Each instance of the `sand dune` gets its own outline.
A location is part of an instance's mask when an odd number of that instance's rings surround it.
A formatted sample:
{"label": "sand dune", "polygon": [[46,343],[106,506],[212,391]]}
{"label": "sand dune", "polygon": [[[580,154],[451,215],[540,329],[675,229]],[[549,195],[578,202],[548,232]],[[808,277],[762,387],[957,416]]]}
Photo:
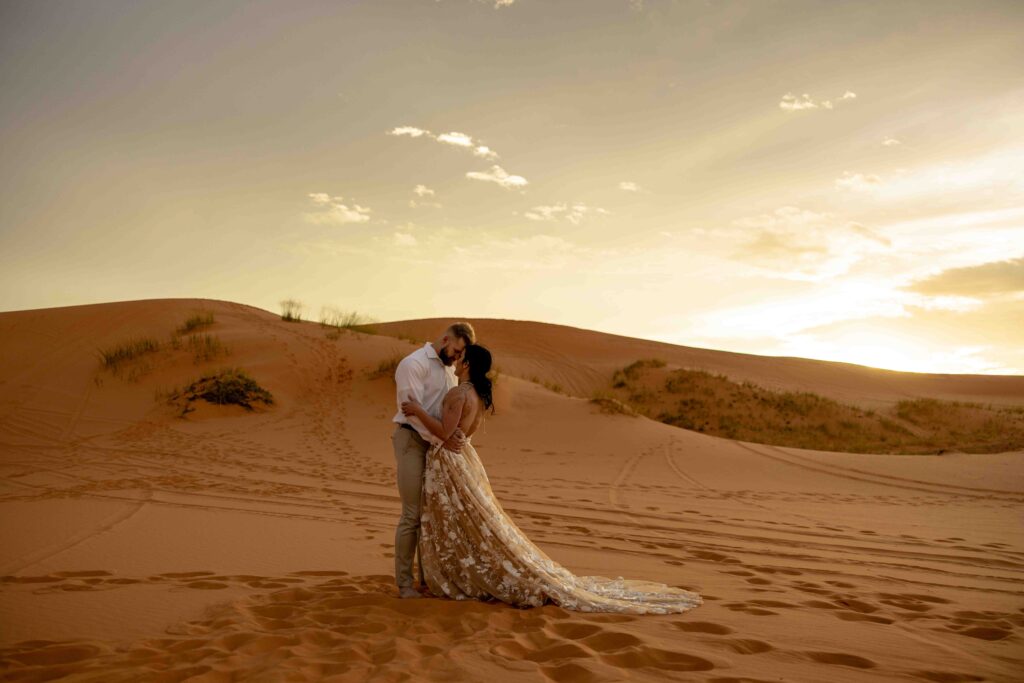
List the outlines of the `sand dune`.
{"label": "sand dune", "polygon": [[[372,377],[375,367],[414,346],[394,337],[345,332],[332,338],[316,323],[287,323],[266,311],[228,302],[190,299],[141,301],[0,314],[0,464],[3,468],[0,570],[0,662],[5,680],[143,680],[425,680],[1013,681],[1024,668],[1024,453],[889,456],[808,451],[718,439],[644,419],[602,414],[593,404],[528,382],[533,375],[584,396],[619,367],[651,355],[780,388],[808,390],[868,406],[914,396],[1024,404],[1024,378],[903,374],[801,359],[776,359],[670,346],[537,323],[473,321],[503,370],[495,415],[474,440],[505,507],[538,544],[575,572],[657,580],[700,592],[706,603],[685,615],[654,617],[577,614],[552,606],[531,610],[437,600],[399,601],[391,584],[392,540],[398,509],[389,439],[393,397],[389,379]],[[159,397],[207,370],[226,365],[243,368],[274,396],[274,405],[250,413],[236,406],[202,406],[182,420]],[[226,344],[229,354],[197,364],[187,348],[164,347],[115,373],[100,368],[96,351],[146,334],[163,342],[195,310],[211,311],[216,322],[203,330]],[[417,321],[379,326],[382,331],[432,339],[444,323]]]}
{"label": "sand dune", "polygon": [[[563,326],[525,321],[468,318],[480,336],[495,353],[504,372],[526,378],[537,377],[559,385],[572,395],[585,396],[606,388],[613,373],[634,361],[647,358],[659,358],[675,366],[700,369],[722,374],[736,381],[750,381],[767,388],[796,391],[810,391],[844,402],[871,407],[890,404],[902,399],[926,397],[947,400],[990,402],[1009,405],[1024,405],[1024,376],[952,375],[896,372],[850,364],[784,357],[760,356],[672,345]],[[446,318],[373,324],[372,329],[383,334],[433,340],[436,329],[448,323]]]}

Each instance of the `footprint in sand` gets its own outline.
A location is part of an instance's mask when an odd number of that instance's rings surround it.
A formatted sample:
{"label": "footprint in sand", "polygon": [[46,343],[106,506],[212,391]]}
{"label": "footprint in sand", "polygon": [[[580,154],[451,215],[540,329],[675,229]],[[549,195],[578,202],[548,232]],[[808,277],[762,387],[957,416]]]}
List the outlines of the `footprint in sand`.
{"label": "footprint in sand", "polygon": [[833,652],[819,652],[809,651],[802,654],[813,661],[821,663],[864,669],[874,668],[877,665],[872,660],[852,654]]}
{"label": "footprint in sand", "polygon": [[733,633],[733,629],[727,626],[711,622],[689,621],[672,622],[672,627],[685,632],[694,633],[702,633],[718,635],[725,635]]}

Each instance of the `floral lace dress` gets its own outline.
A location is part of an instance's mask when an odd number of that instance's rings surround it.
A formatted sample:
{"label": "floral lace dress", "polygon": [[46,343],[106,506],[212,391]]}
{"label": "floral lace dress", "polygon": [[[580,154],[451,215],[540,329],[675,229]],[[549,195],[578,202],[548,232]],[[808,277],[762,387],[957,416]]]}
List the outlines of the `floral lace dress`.
{"label": "floral lace dress", "polygon": [[552,560],[526,536],[503,509],[493,494],[483,466],[472,444],[468,440],[460,453],[437,446],[432,447],[426,456],[419,549],[420,561],[427,585],[433,594],[458,600],[473,599],[496,599],[520,607],[539,606],[549,602],[574,611],[665,614],[683,612],[703,604],[699,594],[657,583],[596,576],[577,576]]}

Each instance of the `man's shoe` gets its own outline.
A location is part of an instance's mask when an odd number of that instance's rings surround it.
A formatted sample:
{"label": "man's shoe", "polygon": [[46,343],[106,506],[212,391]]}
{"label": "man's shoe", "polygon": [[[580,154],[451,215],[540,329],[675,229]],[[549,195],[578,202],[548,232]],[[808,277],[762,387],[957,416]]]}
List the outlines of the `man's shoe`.
{"label": "man's shoe", "polygon": [[402,599],[414,599],[422,597],[420,593],[414,588],[410,586],[399,587],[399,597]]}

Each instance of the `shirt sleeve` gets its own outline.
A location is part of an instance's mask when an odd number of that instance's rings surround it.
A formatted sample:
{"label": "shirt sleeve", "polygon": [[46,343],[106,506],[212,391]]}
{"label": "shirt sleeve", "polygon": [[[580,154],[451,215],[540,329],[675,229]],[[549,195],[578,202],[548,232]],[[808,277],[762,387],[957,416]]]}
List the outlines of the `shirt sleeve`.
{"label": "shirt sleeve", "polygon": [[[398,365],[395,372],[396,394],[396,405],[401,415],[401,404],[411,396],[422,405],[424,398],[424,384],[426,377],[426,369],[411,356],[407,356]],[[405,418],[407,422],[413,426],[422,434],[430,434],[417,417],[411,416]]]}

